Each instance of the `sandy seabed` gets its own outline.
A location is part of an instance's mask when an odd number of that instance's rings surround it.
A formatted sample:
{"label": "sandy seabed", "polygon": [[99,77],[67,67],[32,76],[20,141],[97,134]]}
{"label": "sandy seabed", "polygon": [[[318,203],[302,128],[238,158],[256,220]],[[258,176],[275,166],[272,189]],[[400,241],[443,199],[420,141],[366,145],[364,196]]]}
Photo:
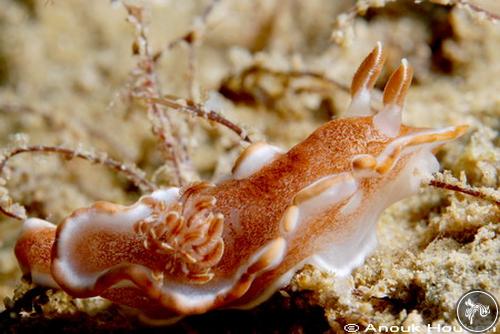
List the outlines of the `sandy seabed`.
{"label": "sandy seabed", "polygon": [[[324,122],[340,116],[349,103],[348,87],[355,69],[379,39],[384,43],[389,58],[377,87],[381,89],[403,56],[415,67],[415,77],[406,102],[404,122],[413,126],[437,127],[469,123],[470,129],[466,136],[445,146],[438,155],[446,179],[480,188],[496,199],[500,182],[500,25],[487,16],[444,1],[414,3],[410,1],[359,1],[356,16],[352,1],[251,1],[221,0],[204,20],[201,16],[209,1],[157,1],[133,3],[144,8],[147,39],[157,58],[155,70],[159,92],[206,103],[243,128],[255,140],[263,140],[288,149]],[[140,55],[133,55],[137,32],[119,1],[56,1],[0,0],[0,147],[6,149],[31,144],[58,145],[135,164],[159,185],[172,185],[178,177],[151,128],[158,120],[147,113],[145,104],[130,97],[140,84]],[[342,332],[345,324],[400,326],[447,325],[456,326],[455,305],[461,295],[472,288],[485,289],[500,299],[500,210],[494,202],[424,186],[419,194],[387,208],[380,219],[377,232],[380,246],[348,279],[341,280],[310,266],[299,271],[290,284],[265,303],[252,311],[220,311],[187,319],[169,329],[173,332],[203,333],[208,332]],[[0,216],[0,295],[1,301],[0,330],[7,333],[58,331],[77,332],[141,331],[141,324],[117,307],[101,300],[76,300],[59,291],[45,290],[23,281],[12,250],[21,224]],[[80,160],[67,161],[51,155],[35,154],[12,158],[0,185],[0,197],[8,196],[25,207],[27,214],[57,222],[76,209],[98,200],[130,204],[142,194],[131,182],[100,166]],[[228,172],[242,147],[240,137],[219,125],[169,109],[173,134],[182,156],[180,177],[186,180],[213,179]],[[168,48],[169,43],[183,36],[196,36],[194,44],[186,38]],[[491,12],[499,11],[492,1]]]}

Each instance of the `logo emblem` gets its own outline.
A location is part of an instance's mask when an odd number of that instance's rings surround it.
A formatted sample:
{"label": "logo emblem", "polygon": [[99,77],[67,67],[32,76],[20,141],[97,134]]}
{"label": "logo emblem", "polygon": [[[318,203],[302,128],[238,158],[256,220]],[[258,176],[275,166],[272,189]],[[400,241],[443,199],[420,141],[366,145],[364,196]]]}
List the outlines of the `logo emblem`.
{"label": "logo emblem", "polygon": [[355,324],[346,324],[344,327],[345,332],[351,333],[355,333],[359,331],[359,325]]}
{"label": "logo emblem", "polygon": [[474,333],[481,333],[489,330],[494,327],[497,322],[499,314],[499,305],[493,295],[485,291],[479,290],[471,290],[463,295],[458,302],[456,308],[456,313],[458,321],[463,328],[468,331]]}

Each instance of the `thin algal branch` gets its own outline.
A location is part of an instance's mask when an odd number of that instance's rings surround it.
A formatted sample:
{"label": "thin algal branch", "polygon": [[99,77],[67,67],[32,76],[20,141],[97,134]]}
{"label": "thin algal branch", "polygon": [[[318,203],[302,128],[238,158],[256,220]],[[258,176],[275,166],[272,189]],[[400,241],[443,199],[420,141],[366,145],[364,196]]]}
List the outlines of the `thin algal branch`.
{"label": "thin algal branch", "polygon": [[447,173],[443,174],[437,174],[436,178],[427,183],[431,186],[442,189],[458,192],[496,204],[498,206],[500,206],[500,197],[497,191],[490,189],[482,187],[475,187],[468,185],[461,181],[457,180]]}
{"label": "thin algal branch", "polygon": [[[22,146],[13,148],[3,153],[0,162],[0,175],[1,175],[8,161],[14,157],[21,154],[28,153],[32,154],[34,153],[55,154],[60,155],[69,160],[76,158],[86,160],[93,163],[102,165],[111,169],[124,176],[142,190],[151,192],[158,188],[156,185],[145,178],[142,171],[133,165],[128,165],[110,158],[103,154],[96,154],[89,152],[62,147],[55,146],[35,145],[30,146]],[[6,209],[0,205],[0,212],[9,217],[20,220],[24,219],[22,216]]]}
{"label": "thin algal branch", "polygon": [[197,104],[190,100],[183,100],[179,103],[179,99],[174,96],[167,95],[160,98],[152,98],[148,99],[149,101],[163,105],[176,110],[184,111],[199,117],[221,124],[235,133],[244,141],[251,143],[252,141],[245,130],[216,112],[212,110],[208,110],[201,104]]}
{"label": "thin algal branch", "polygon": [[439,188],[453,191],[458,192],[478,198],[495,203],[495,204],[500,206],[500,200],[496,199],[495,197],[491,195],[471,187],[464,187],[459,185],[446,183],[447,182],[436,180],[431,180],[429,183],[431,186]]}
{"label": "thin algal branch", "polygon": [[75,115],[71,115],[71,120],[69,120],[55,116],[54,110],[47,110],[43,108],[36,108],[29,105],[19,104],[5,103],[0,105],[0,112],[5,113],[21,115],[22,114],[31,114],[39,116],[47,125],[51,130],[58,131],[64,131],[79,136],[82,129],[85,129],[89,136],[100,139],[105,144],[120,157],[129,157],[129,161],[134,157],[116,139],[107,132],[96,127]]}
{"label": "thin algal branch", "polygon": [[[4,208],[2,202],[2,205],[0,205],[0,213],[10,218],[22,221],[23,220],[26,218],[24,214],[24,209],[22,213],[22,214],[23,215],[14,213],[14,211],[10,211]],[[14,204],[9,204],[9,207],[12,207],[13,205]],[[17,211],[19,211],[18,209]]]}
{"label": "thin algal branch", "polygon": [[455,3],[462,6],[466,7],[472,11],[473,11],[486,16],[489,20],[496,21],[500,20],[500,14],[498,13],[494,13],[476,4],[470,2],[466,0],[455,0]]}
{"label": "thin algal branch", "polygon": [[[140,7],[123,4],[128,13],[128,19],[134,26],[136,30],[136,38],[133,44],[133,50],[134,54],[139,56],[139,59],[136,70],[133,74],[136,80],[134,88],[132,86],[133,95],[138,95],[146,98],[161,95],[161,93],[155,67],[156,57],[152,55],[151,50],[147,36],[144,21],[144,9]],[[163,150],[167,153],[167,159],[171,161],[173,167],[175,180],[173,181],[177,185],[182,185],[186,184],[183,171],[193,171],[192,163],[185,147],[179,134],[175,132],[173,123],[169,115],[158,105],[154,103],[148,103],[147,113],[152,121],[153,133],[160,139]]]}

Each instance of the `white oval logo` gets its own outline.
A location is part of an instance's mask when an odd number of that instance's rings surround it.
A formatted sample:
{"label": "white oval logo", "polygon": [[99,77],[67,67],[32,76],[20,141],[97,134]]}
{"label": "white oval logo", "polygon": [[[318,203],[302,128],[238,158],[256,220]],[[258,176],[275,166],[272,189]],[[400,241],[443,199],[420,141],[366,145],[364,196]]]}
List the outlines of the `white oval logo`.
{"label": "white oval logo", "polygon": [[498,320],[499,312],[499,308],[498,303],[492,294],[482,290],[471,290],[463,295],[459,300],[456,306],[456,311],[457,319],[462,327],[469,332],[478,333],[486,332],[487,331],[494,327]]}

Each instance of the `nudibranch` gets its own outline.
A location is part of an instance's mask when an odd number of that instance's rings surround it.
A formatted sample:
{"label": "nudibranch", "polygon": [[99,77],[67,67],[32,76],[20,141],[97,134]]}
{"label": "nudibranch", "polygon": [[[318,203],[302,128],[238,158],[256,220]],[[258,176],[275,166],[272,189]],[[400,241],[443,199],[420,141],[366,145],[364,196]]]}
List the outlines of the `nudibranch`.
{"label": "nudibranch", "polygon": [[38,284],[63,290],[72,296],[81,298],[99,296],[136,309],[147,319],[166,319],[201,313],[218,308],[250,308],[266,300],[274,292],[288,283],[293,274],[305,264],[311,264],[344,277],[362,263],[376,245],[375,227],[378,217],[387,206],[418,191],[420,184],[438,170],[439,165],[433,153],[437,147],[463,134],[468,129],[465,125],[440,129],[415,128],[403,125],[401,116],[405,97],[412,78],[412,69],[404,58],[385,86],[380,110],[373,109],[371,92],[386,60],[379,42],[354,75],[351,88],[352,101],[344,118],[329,121],[287,152],[263,142],[255,143],[245,149],[235,163],[231,176],[216,184],[200,182],[181,188],[172,187],[156,191],[128,207],[106,202],[98,202],[87,208],[77,210],[58,225],[35,218],[27,219],[14,250],[23,272]]}

